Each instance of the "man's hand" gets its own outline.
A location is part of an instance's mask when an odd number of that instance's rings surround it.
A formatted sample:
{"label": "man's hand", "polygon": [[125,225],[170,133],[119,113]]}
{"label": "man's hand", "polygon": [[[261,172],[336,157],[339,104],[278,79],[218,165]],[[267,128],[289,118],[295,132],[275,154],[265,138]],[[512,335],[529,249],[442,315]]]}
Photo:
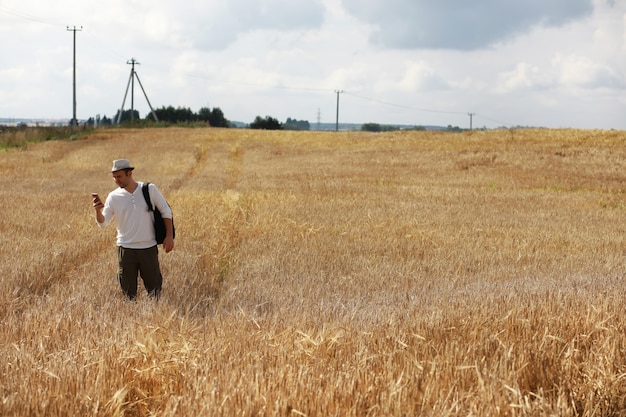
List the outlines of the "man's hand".
{"label": "man's hand", "polygon": [[104,222],[104,218],[102,214],[102,212],[104,205],[100,198],[96,193],[92,194],[92,204],[95,210],[96,217],[96,221],[99,223],[103,223]]}
{"label": "man's hand", "polygon": [[171,252],[174,248],[174,240],[172,237],[168,236],[166,236],[163,242],[163,247],[166,253],[167,253]]}
{"label": "man's hand", "polygon": [[166,234],[163,243],[163,247],[166,253],[168,253],[172,251],[174,247],[173,228],[173,223],[172,219],[168,218],[163,218],[164,223],[166,231]]}
{"label": "man's hand", "polygon": [[93,206],[97,211],[101,211],[103,209],[104,205],[98,195],[94,195],[96,196],[92,196],[92,202]]}

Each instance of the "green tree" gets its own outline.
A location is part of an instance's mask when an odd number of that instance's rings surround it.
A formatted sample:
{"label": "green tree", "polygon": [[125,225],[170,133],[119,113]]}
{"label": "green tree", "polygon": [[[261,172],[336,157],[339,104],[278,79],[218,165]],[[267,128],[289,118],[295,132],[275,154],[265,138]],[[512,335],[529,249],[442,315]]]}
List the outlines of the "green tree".
{"label": "green tree", "polygon": [[395,131],[399,130],[398,127],[387,125],[381,125],[377,123],[366,123],[361,126],[361,130],[363,131],[376,132],[386,132]]}
{"label": "green tree", "polygon": [[284,123],[283,128],[286,130],[300,130],[298,131],[310,130],[310,124],[309,122],[305,120],[301,120],[301,121],[295,119],[287,118],[286,122]]}
{"label": "green tree", "polygon": [[363,131],[376,132],[380,132],[382,129],[381,125],[377,123],[366,123],[361,126],[361,130]]}
{"label": "green tree", "polygon": [[255,120],[248,126],[252,129],[277,130],[283,130],[283,125],[278,120],[270,116],[266,116],[265,118],[259,117],[261,116],[256,116]]}
{"label": "green tree", "polygon": [[210,126],[215,127],[230,127],[230,123],[224,116],[224,114],[221,109],[216,107],[211,110],[207,107],[202,107],[198,113],[198,120],[208,122]]}
{"label": "green tree", "polygon": [[[129,122],[131,119],[131,113],[132,115],[132,119],[136,121],[140,121],[140,116],[138,111],[137,110],[133,110],[127,109],[129,110],[124,110],[121,115],[120,122],[120,123]],[[115,117],[113,119],[116,123],[120,114],[120,110],[119,109],[116,113]]]}

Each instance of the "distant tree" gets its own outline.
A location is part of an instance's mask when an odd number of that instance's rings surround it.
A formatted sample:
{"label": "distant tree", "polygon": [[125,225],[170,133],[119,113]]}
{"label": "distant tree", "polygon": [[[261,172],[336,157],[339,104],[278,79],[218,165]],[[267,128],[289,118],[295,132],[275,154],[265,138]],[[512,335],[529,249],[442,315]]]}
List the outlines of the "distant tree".
{"label": "distant tree", "polygon": [[175,113],[176,109],[172,106],[157,108],[154,113],[157,115],[158,120],[165,122],[175,123]]}
{"label": "distant tree", "polygon": [[217,127],[230,127],[230,122],[225,118],[223,113],[220,108],[214,108],[211,110],[206,107],[202,107],[198,113],[198,120],[208,122],[210,126]]}
{"label": "distant tree", "polygon": [[210,122],[211,116],[211,110],[207,107],[203,107],[199,110],[198,115],[198,120],[202,121],[207,122],[212,125]]}
{"label": "distant tree", "polygon": [[137,121],[140,120],[140,116],[138,111],[137,110],[133,110],[127,109],[129,110],[125,110],[121,113],[121,117],[120,119],[119,117],[120,113],[120,110],[117,111],[113,119],[117,123],[118,117],[121,123],[128,122],[131,120],[131,113],[132,115],[132,119]]}
{"label": "distant tree", "polygon": [[310,130],[310,124],[308,121],[304,120],[300,121],[295,119],[288,118],[283,126],[284,130],[297,130],[299,131]]}
{"label": "distant tree", "polygon": [[[161,107],[153,110],[159,122],[167,124],[191,123],[203,121],[208,122],[210,126],[219,127],[231,127],[231,122],[226,119],[221,109],[216,107],[212,109],[205,107],[201,108],[198,113],[194,113],[190,108],[184,107],[174,107],[170,105]],[[121,122],[125,122],[130,120],[131,110],[124,110],[121,118]],[[112,123],[104,116],[99,123],[96,119],[95,123],[100,125],[106,125]],[[134,120],[140,121],[138,110],[134,110]],[[146,121],[152,121],[153,117],[152,112],[145,116]],[[117,122],[119,110],[113,119],[113,123]],[[87,123],[94,123],[91,118]]]}
{"label": "distant tree", "polygon": [[377,123],[366,123],[361,126],[361,130],[363,131],[376,132],[384,132],[400,130],[397,127],[393,126],[385,125],[381,125]]}
{"label": "distant tree", "polygon": [[248,126],[252,129],[277,130],[283,130],[283,125],[278,120],[270,116],[266,116],[265,118],[261,118],[260,116],[256,116],[255,120]]}
{"label": "distant tree", "polygon": [[231,124],[229,120],[225,118],[225,116],[222,110],[218,107],[212,109],[210,121],[211,126],[218,127],[231,127]]}
{"label": "distant tree", "polygon": [[361,126],[361,130],[363,131],[374,132],[378,132],[382,131],[382,128],[380,124],[376,123],[366,123]]}
{"label": "distant tree", "polygon": [[[231,123],[225,118],[221,108],[213,108],[212,110],[207,107],[201,108],[198,113],[194,113],[190,108],[181,107],[175,108],[172,106],[157,108],[155,112],[159,121],[171,124],[201,122],[208,122],[210,126],[219,127],[230,127]],[[147,118],[152,117],[150,114]]]}
{"label": "distant tree", "polygon": [[189,108],[188,108],[181,107],[177,108],[175,114],[177,119],[173,122],[175,123],[179,123],[192,122],[197,120],[197,117],[195,113]]}
{"label": "distant tree", "polygon": [[458,133],[463,131],[464,130],[457,126],[448,125],[446,129],[446,131],[451,132]]}
{"label": "distant tree", "polygon": [[186,122],[193,121],[194,117],[193,113],[190,109],[181,107],[175,108],[172,106],[168,106],[166,107],[162,107],[155,110],[155,113],[159,121],[175,124],[176,123],[182,123]]}

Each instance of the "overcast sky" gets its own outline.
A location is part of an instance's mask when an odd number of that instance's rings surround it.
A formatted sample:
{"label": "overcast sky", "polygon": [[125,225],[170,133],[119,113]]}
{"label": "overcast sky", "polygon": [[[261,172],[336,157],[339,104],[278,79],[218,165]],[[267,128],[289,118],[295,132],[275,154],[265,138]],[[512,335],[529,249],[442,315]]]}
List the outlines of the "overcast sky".
{"label": "overcast sky", "polygon": [[[469,113],[473,113],[473,127],[526,126],[626,129],[626,0],[181,0],[177,2],[162,0],[55,0],[0,0],[0,118],[72,118],[73,33],[66,28],[82,28],[76,35],[77,119],[86,119],[98,115],[112,117],[121,106],[131,73],[130,58],[137,59],[136,72],[153,107],[221,108],[228,120],[250,123],[257,115],[334,124],[339,96],[339,122],[430,125],[469,127]],[[133,105],[143,118],[150,110],[136,81]],[[131,108],[130,91],[124,109]]]}

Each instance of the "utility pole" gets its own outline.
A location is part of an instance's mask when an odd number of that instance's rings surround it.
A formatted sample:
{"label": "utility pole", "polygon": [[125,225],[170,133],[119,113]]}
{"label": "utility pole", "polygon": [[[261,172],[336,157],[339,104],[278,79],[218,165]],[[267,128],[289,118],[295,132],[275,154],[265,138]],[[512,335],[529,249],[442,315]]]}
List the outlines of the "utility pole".
{"label": "utility pole", "polygon": [[139,65],[139,64],[134,58],[130,58],[132,59],[126,63],[131,65],[131,124],[134,120],[134,75],[135,71],[134,68],[135,64]]}
{"label": "utility pole", "polygon": [[468,113],[468,115],[470,118],[470,132],[473,128],[473,115],[474,117],[475,113]]}
{"label": "utility pole", "polygon": [[116,124],[120,123],[128,91],[129,85],[131,88],[131,122],[134,121],[134,79],[136,78],[141,88],[145,98],[153,116],[154,120],[158,122],[158,119],[153,109],[141,82],[138,75],[135,70],[135,64],[139,65],[141,64],[134,59],[136,58],[131,58],[131,60],[127,61],[127,64],[131,65],[131,71],[130,75],[123,100],[122,105],[117,118]]}
{"label": "utility pole", "polygon": [[74,25],[71,29],[68,25],[66,28],[67,31],[73,31],[73,116],[71,122],[71,126],[77,126],[76,107],[77,109],[76,96],[76,31],[82,31],[82,25],[79,29]]}
{"label": "utility pole", "polygon": [[338,131],[339,119],[339,94],[343,93],[343,90],[335,90],[336,95],[337,95],[336,114],[336,131]]}
{"label": "utility pole", "polygon": [[321,113],[319,108],[318,107],[317,116],[317,129],[318,131],[321,130]]}

